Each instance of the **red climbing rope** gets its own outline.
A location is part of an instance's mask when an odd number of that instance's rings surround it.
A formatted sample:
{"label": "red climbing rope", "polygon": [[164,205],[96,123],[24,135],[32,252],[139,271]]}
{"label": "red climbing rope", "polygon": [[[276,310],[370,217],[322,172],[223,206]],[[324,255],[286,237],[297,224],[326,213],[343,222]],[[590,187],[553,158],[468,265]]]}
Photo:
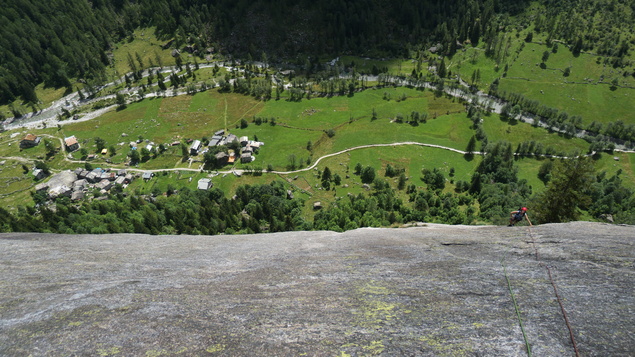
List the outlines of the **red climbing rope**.
{"label": "red climbing rope", "polygon": [[559,304],[567,327],[569,332],[570,339],[572,343],[575,353],[576,357],[580,357],[579,351],[575,340],[573,330],[568,318],[566,311],[563,304],[562,300],[559,295],[555,282],[552,276],[551,270],[549,266],[541,262],[539,257],[538,250],[535,244],[535,239],[531,230],[531,226],[528,227],[529,234],[532,240],[532,245],[534,246],[536,261],[539,261],[541,265],[545,266],[551,283],[553,287],[556,298]]}

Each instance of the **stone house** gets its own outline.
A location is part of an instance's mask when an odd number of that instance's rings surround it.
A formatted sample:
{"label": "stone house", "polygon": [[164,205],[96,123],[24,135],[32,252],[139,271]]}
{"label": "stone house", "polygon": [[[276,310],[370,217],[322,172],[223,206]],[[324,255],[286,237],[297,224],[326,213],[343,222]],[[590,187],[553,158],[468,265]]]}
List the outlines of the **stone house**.
{"label": "stone house", "polygon": [[27,134],[20,142],[20,148],[28,148],[36,146],[40,143],[42,137],[38,137],[32,134]]}
{"label": "stone house", "polygon": [[76,137],[75,136],[71,136],[64,139],[64,140],[66,148],[67,151],[72,152],[78,150],[80,146],[78,141]]}

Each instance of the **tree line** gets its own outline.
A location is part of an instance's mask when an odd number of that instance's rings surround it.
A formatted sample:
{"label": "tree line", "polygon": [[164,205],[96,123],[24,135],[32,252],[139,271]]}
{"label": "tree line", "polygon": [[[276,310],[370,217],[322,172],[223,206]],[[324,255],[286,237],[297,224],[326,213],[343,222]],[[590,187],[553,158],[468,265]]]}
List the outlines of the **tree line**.
{"label": "tree line", "polygon": [[509,56],[510,38],[507,32],[516,27],[534,25],[534,31],[548,33],[548,45],[558,46],[556,41],[565,42],[573,51],[592,50],[610,57],[615,68],[626,66],[633,20],[629,15],[635,6],[618,0],[604,7],[599,0],[557,2],[542,0],[540,6],[525,13],[529,0],[451,0],[401,1],[398,5],[388,0],[365,0],[352,2],[343,0],[316,1],[266,0],[246,1],[220,0],[212,3],[201,0],[188,1],[176,0],[54,0],[44,3],[33,0],[14,2],[4,0],[2,4],[3,12],[0,17],[0,105],[21,98],[26,103],[37,104],[38,99],[33,88],[38,84],[71,90],[73,80],[80,80],[92,86],[104,82],[104,68],[110,64],[109,53],[118,41],[131,37],[135,28],[154,26],[159,37],[167,46],[188,51],[203,58],[209,48],[216,52],[244,58],[258,59],[264,62],[304,57],[311,67],[319,56],[346,53],[376,57],[407,57],[435,45],[439,54],[452,56],[460,46],[484,44],[486,54],[501,63]]}
{"label": "tree line", "polygon": [[7,104],[20,97],[25,103],[37,104],[39,100],[34,90],[35,86],[41,83],[51,87],[73,89],[73,80],[79,80],[90,85],[103,84],[105,67],[110,64],[109,53],[118,41],[131,37],[135,28],[154,26],[159,37],[172,47],[189,51],[201,57],[212,47],[214,51],[237,56],[257,58],[266,63],[272,59],[286,59],[301,55],[315,56],[348,52],[376,56],[397,56],[405,53],[406,44],[413,44],[435,35],[442,24],[468,24],[469,28],[459,31],[457,36],[461,37],[468,32],[482,33],[487,21],[495,12],[514,11],[524,8],[526,1],[498,0],[446,1],[434,0],[422,1],[406,0],[397,5],[387,0],[374,1],[368,0],[351,2],[343,0],[317,1],[266,0],[244,1],[223,0],[211,2],[200,0],[189,1],[147,0],[52,0],[45,3],[33,0],[4,1],[0,4],[3,10],[0,18],[0,104]]}
{"label": "tree line", "polygon": [[[356,165],[353,172],[365,186],[367,192],[336,199],[332,204],[317,211],[312,220],[304,213],[306,202],[296,196],[280,181],[259,185],[244,185],[237,188],[232,198],[217,188],[207,191],[169,186],[165,192],[155,188],[150,196],[137,193],[124,194],[120,187],[115,187],[110,194],[77,203],[63,197],[56,199],[53,205],[40,204],[34,207],[21,206],[15,213],[0,208],[0,232],[36,232],[96,234],[118,233],[173,234],[201,234],[205,235],[272,232],[302,230],[328,230],[341,231],[363,227],[383,227],[415,222],[429,222],[450,224],[505,223],[510,211],[520,206],[529,206],[534,223],[564,222],[578,219],[584,215],[597,219],[605,218],[616,223],[635,224],[635,192],[624,186],[621,170],[610,176],[605,172],[595,172],[593,158],[581,157],[573,159],[544,159],[537,176],[546,183],[546,189],[535,195],[526,180],[518,178],[517,158],[508,142],[489,143],[485,149],[487,153],[468,181],[454,180],[454,168],[446,172],[437,168],[423,168],[420,173],[425,186],[417,187],[401,168],[387,165],[383,174],[371,166]],[[319,173],[323,190],[338,191],[342,178],[327,167]]]}

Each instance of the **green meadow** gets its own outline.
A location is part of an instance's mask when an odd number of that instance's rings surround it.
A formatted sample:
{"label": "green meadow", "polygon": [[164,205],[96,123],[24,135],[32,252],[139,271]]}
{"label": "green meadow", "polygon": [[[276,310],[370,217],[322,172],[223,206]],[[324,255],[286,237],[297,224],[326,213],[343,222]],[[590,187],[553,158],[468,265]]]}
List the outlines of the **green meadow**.
{"label": "green meadow", "polygon": [[509,121],[504,121],[496,114],[492,114],[484,117],[482,125],[488,136],[488,140],[493,142],[502,141],[510,142],[515,149],[520,143],[533,141],[541,143],[545,149],[549,147],[555,148],[557,152],[563,151],[568,152],[578,151],[585,154],[590,144],[580,138],[568,138],[559,133],[549,132],[547,129],[535,127],[515,120]]}
{"label": "green meadow", "polygon": [[[192,95],[146,99],[129,104],[126,109],[107,113],[91,121],[72,123],[59,127],[31,131],[37,135],[47,134],[59,139],[51,139],[58,147],[60,138],[75,135],[90,154],[95,153],[95,137],[105,139],[107,148],[115,147],[114,155],[99,155],[91,164],[95,167],[103,166],[124,167],[129,149],[128,142],[140,139],[159,145],[209,137],[217,130],[226,129],[238,136],[247,136],[265,143],[253,163],[228,166],[223,169],[259,169],[264,171],[262,175],[245,175],[221,174],[212,178],[215,186],[231,194],[239,185],[263,183],[276,179],[283,179],[290,189],[309,202],[319,201],[326,204],[346,195],[366,192],[359,177],[353,174],[355,165],[372,166],[383,179],[387,164],[404,169],[409,184],[425,188],[421,178],[423,168],[439,168],[447,178],[446,191],[454,190],[451,182],[468,181],[481,159],[478,155],[468,161],[463,155],[441,149],[411,145],[358,149],[322,160],[316,169],[285,175],[266,173],[268,167],[280,171],[305,168],[322,156],[363,145],[415,142],[445,146],[463,151],[474,131],[463,104],[456,100],[427,91],[399,87],[365,90],[352,96],[320,97],[293,102],[282,99],[263,102],[242,94],[220,93],[214,89]],[[544,148],[552,147],[558,152],[586,152],[589,144],[580,139],[566,137],[521,122],[503,121],[495,113],[483,117],[483,127],[490,142],[507,141],[515,147],[526,140],[540,142]],[[7,159],[0,172],[2,192],[16,192],[12,195],[0,198],[11,207],[31,201],[29,190],[35,183],[31,174],[24,174],[20,163]],[[146,182],[138,180],[130,186],[131,190],[147,194],[157,191],[165,192],[169,186],[196,188],[197,179],[210,176],[205,172],[165,172]],[[625,185],[635,188],[635,155],[616,153],[615,155],[603,154],[596,160],[596,168],[612,174],[621,169]],[[137,165],[137,169],[201,168],[203,156],[194,157],[194,162],[183,161],[180,146],[168,146],[166,152]],[[32,160],[45,158],[44,145],[20,151],[19,140],[28,132],[22,129],[17,136],[14,131],[0,134],[0,157],[20,156]],[[538,169],[546,159],[518,158],[519,178],[527,180],[535,192],[544,189],[544,185],[537,177]],[[320,172],[327,166],[342,178],[341,186],[329,191],[321,189]],[[72,169],[82,164],[67,162],[59,152],[47,163],[56,170]],[[414,125],[394,121],[400,116],[407,120],[413,111],[427,115],[427,120]],[[315,213],[308,204],[304,213],[309,217]],[[397,186],[397,178],[385,178],[393,187]],[[258,125],[253,121],[256,116],[268,120]],[[398,191],[400,198],[407,201],[406,191]],[[79,151],[72,154],[74,160],[82,159]],[[247,121],[247,127],[241,128],[241,120]],[[335,132],[331,138],[325,133],[330,130]],[[372,120],[373,110],[378,119]],[[455,176],[450,177],[451,168]]]}
{"label": "green meadow", "polygon": [[[415,60],[409,59],[382,59],[368,58],[356,56],[352,56],[340,56],[340,63],[348,68],[352,64],[354,64],[356,70],[359,72],[371,73],[374,67],[380,70],[386,69],[388,74],[397,75],[409,75],[417,66]],[[422,72],[428,72],[424,63],[421,67]],[[333,59],[328,59],[327,62]]]}
{"label": "green meadow", "polygon": [[[627,123],[635,123],[635,118],[632,114],[635,110],[635,79],[631,76],[624,77],[621,71],[601,63],[601,57],[589,54],[582,54],[575,58],[566,47],[561,45],[556,54],[544,45],[529,43],[510,67],[507,77],[502,78],[499,86],[500,90],[522,94],[528,98],[536,100],[547,106],[568,112],[571,115],[578,115],[582,117],[584,123],[588,124],[594,121],[605,123],[621,120]],[[547,67],[543,70],[540,66],[543,51],[549,51],[549,58],[545,63]],[[566,68],[570,68],[570,75],[566,77],[563,75]],[[617,78],[619,85],[612,88],[612,82]]]}
{"label": "green meadow", "polygon": [[[162,46],[167,41],[162,41],[157,39],[154,33],[155,29],[152,27],[135,30],[131,37],[115,45],[113,52],[112,78],[116,79],[133,70],[129,65],[128,54],[132,57],[134,63],[137,69],[142,69],[150,67],[167,66],[171,66],[175,65],[175,60],[171,53],[171,49],[163,49]],[[138,62],[137,53],[141,59],[143,66]]]}
{"label": "green meadow", "polygon": [[[510,45],[507,56],[497,65],[494,60],[485,56],[482,42],[476,48],[469,46],[458,52],[451,58],[446,59],[446,68],[454,74],[459,73],[462,79],[470,84],[474,72],[478,69],[480,73],[480,80],[476,83],[481,90],[487,91],[492,82],[497,78],[501,81],[497,89],[511,93],[518,93],[530,99],[539,101],[543,105],[567,112],[570,116],[579,114],[583,119],[583,123],[588,125],[593,121],[605,123],[621,120],[626,123],[635,123],[635,78],[630,75],[625,76],[623,70],[617,69],[604,62],[606,57],[585,53],[575,57],[566,46],[555,42],[556,50],[538,42],[545,40],[543,36],[535,35],[533,44],[524,42],[527,31],[523,31],[518,37],[510,36]],[[546,50],[549,54],[547,61],[541,66],[543,54]],[[568,76],[564,76],[567,68],[571,71]],[[618,80],[618,86],[613,85],[614,80]],[[508,72],[503,71],[508,65]]]}

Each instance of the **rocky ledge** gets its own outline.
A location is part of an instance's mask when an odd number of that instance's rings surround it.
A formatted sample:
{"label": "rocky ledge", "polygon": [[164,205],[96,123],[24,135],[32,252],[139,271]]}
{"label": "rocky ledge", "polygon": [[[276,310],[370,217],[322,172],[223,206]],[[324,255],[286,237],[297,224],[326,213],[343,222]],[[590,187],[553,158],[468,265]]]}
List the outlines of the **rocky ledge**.
{"label": "rocky ledge", "polygon": [[403,356],[528,356],[527,347],[536,356],[574,356],[573,340],[582,356],[635,356],[635,227],[578,222],[532,227],[456,226],[430,225],[400,229],[361,229],[344,233],[324,232],[298,232],[235,236],[193,236],[0,234],[0,356],[271,356]]}

